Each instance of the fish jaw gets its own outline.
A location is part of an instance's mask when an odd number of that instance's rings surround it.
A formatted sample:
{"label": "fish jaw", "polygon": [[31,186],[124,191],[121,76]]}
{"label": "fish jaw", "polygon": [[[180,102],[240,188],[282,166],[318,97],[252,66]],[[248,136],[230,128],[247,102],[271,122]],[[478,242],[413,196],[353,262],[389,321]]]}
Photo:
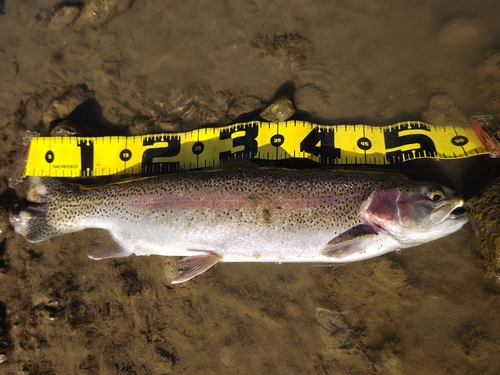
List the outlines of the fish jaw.
{"label": "fish jaw", "polygon": [[[456,195],[454,191],[444,186],[428,186],[420,187],[409,184],[401,188],[388,189],[373,192],[361,207],[361,215],[363,223],[373,226],[377,232],[387,234],[393,238],[400,244],[399,248],[407,248],[435,240],[455,232],[468,222],[468,216],[465,211],[460,209],[464,203],[462,199]],[[439,191],[441,199],[434,201],[430,198],[431,192]]]}

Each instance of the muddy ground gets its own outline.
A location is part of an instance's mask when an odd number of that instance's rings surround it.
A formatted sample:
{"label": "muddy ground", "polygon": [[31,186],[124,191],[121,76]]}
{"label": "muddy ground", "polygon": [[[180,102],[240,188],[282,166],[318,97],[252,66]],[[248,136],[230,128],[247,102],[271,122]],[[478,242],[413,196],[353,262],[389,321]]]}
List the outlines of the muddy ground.
{"label": "muddy ground", "polygon": [[[498,281],[499,184],[486,186],[498,171],[498,165],[483,157],[452,167],[442,161],[438,170],[454,176],[457,185],[473,195],[472,223],[449,237],[420,247],[341,267],[276,264],[222,264],[188,283],[170,286],[177,259],[157,257],[133,257],[117,260],[91,261],[85,255],[93,232],[87,231],[32,245],[11,231],[3,214],[0,225],[0,372],[4,374],[293,374],[423,374],[496,374],[500,372],[500,285]],[[67,116],[80,104],[89,103],[79,118],[101,128],[102,132],[119,134],[192,129],[207,124],[226,125],[244,114],[262,109],[284,83],[295,87],[295,103],[307,118],[325,124],[355,123],[388,124],[405,120],[422,120],[437,124],[467,124],[469,116],[482,112],[500,116],[500,28],[497,21],[499,6],[493,1],[476,2],[443,0],[431,1],[215,1],[101,0],[67,1],[0,0],[0,192],[5,190],[24,131],[33,130],[46,135],[53,121]],[[7,205],[10,197],[3,195],[2,205]]]}

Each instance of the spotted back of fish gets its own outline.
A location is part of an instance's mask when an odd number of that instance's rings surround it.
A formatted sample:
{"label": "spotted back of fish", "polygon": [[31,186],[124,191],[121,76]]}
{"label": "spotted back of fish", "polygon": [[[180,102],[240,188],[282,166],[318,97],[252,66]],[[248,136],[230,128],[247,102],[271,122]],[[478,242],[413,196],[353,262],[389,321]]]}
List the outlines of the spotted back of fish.
{"label": "spotted back of fish", "polygon": [[171,228],[186,222],[198,225],[205,223],[217,223],[221,225],[251,225],[255,227],[270,227],[287,231],[322,228],[331,230],[333,235],[359,223],[359,205],[375,189],[387,183],[387,177],[378,173],[322,170],[301,171],[281,169],[254,169],[246,171],[225,170],[193,172],[147,178],[90,188],[70,184],[54,178],[31,178],[28,199],[36,203],[17,221],[30,220],[30,225],[18,224],[19,232],[32,242],[38,242],[55,236],[88,228],[114,229],[119,224],[122,231],[133,233],[137,225],[148,225],[156,231],[160,227]]}

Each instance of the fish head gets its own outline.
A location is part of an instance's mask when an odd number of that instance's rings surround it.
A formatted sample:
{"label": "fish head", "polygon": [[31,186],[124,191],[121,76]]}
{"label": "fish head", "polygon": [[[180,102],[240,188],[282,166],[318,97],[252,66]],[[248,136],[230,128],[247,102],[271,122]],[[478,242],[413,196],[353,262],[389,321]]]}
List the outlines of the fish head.
{"label": "fish head", "polygon": [[377,232],[382,232],[391,236],[401,244],[401,248],[414,246],[443,237],[460,229],[468,220],[468,215],[463,207],[464,201],[449,187],[437,184],[427,184],[412,182],[407,182],[397,187],[382,189],[373,192],[363,203],[361,207],[361,215],[363,223],[371,226]]}

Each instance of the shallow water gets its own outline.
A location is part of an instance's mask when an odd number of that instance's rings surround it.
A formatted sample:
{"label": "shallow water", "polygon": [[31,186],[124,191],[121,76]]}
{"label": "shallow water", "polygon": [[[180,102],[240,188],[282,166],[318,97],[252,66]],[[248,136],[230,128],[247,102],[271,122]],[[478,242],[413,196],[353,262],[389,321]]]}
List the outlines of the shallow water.
{"label": "shallow water", "polygon": [[[73,89],[82,83],[95,92],[93,111],[78,114],[109,129],[126,129],[135,134],[160,130],[184,130],[207,124],[228,124],[242,114],[263,108],[285,82],[294,83],[296,105],[309,118],[322,123],[352,123],[387,124],[404,120],[422,120],[437,124],[467,124],[468,117],[481,111],[498,116],[500,109],[500,94],[498,5],[492,1],[474,3],[467,1],[305,1],[198,2],[87,0],[82,8],[55,7],[56,1],[0,1],[0,74],[3,83],[0,95],[0,192],[5,189],[22,133],[27,129],[47,132],[51,120],[64,117],[92,93]],[[500,284],[485,277],[469,225],[452,236],[420,247],[358,263],[332,267],[291,264],[222,264],[188,283],[172,286],[167,282],[175,271],[175,259],[147,257],[94,262],[86,258],[86,249],[95,232],[84,232],[39,244],[30,244],[8,230],[5,241],[0,238],[0,371],[6,374],[179,374],[264,373],[494,374],[499,373]],[[70,90],[72,94],[50,108],[54,100]],[[441,165],[437,170],[450,174],[451,167]],[[487,160],[478,160],[476,166],[489,166]],[[468,171],[457,184],[465,184]]]}

